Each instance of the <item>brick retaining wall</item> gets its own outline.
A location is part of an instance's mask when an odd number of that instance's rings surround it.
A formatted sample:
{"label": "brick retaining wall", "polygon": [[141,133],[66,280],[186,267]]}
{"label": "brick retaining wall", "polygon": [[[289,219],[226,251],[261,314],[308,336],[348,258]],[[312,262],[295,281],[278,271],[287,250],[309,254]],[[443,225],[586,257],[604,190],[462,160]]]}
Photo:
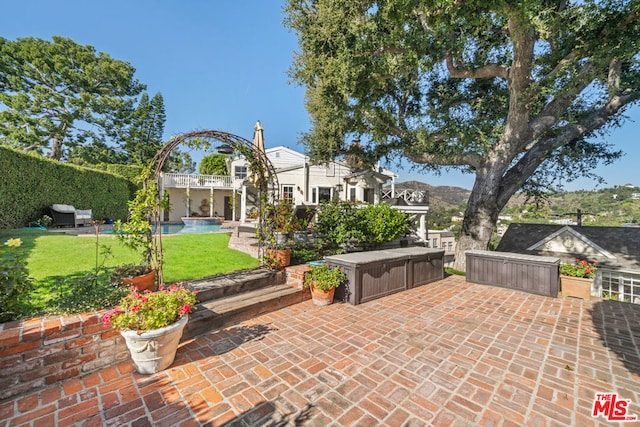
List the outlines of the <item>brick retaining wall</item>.
{"label": "brick retaining wall", "polygon": [[[46,386],[56,382],[84,376],[109,366],[115,366],[130,359],[129,352],[123,339],[118,331],[103,326],[99,319],[107,310],[88,314],[28,319],[0,324],[0,402],[5,400]],[[290,266],[286,271],[288,283],[295,287],[302,288],[304,272],[308,270],[308,265]]]}
{"label": "brick retaining wall", "polygon": [[125,343],[118,332],[110,328],[105,328],[99,320],[104,311],[89,314],[29,319],[0,324],[0,401],[64,380],[89,374],[107,366],[116,365],[129,357]]}

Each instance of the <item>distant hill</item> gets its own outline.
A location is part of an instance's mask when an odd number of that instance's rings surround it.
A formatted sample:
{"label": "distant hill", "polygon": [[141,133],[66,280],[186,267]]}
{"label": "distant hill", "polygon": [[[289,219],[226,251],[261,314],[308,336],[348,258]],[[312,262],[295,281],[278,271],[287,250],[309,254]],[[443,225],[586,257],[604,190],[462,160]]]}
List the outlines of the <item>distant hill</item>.
{"label": "distant hill", "polygon": [[[512,215],[515,222],[531,222],[542,223],[554,221],[561,219],[576,219],[577,208],[583,212],[583,225],[620,226],[630,223],[640,223],[640,187],[626,185],[589,191],[582,190],[571,192],[551,193],[547,195],[547,202],[537,205],[531,201],[527,202],[525,197],[521,194],[514,195],[502,213]],[[434,221],[438,227],[446,226],[447,215],[451,215],[464,210],[470,194],[470,190],[458,187],[446,186],[434,186],[418,181],[407,181],[394,184],[397,190],[411,189],[428,191],[430,199],[430,217],[429,222]]]}

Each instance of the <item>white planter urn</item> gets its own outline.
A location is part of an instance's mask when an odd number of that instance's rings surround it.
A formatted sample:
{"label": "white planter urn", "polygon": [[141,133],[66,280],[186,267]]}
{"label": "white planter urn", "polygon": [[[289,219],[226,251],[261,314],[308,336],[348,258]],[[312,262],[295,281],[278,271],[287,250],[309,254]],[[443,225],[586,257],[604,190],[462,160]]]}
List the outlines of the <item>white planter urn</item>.
{"label": "white planter urn", "polygon": [[134,366],[137,372],[141,374],[151,374],[159,372],[169,367],[174,361],[178,345],[185,327],[188,321],[188,316],[185,315],[176,322],[165,327],[144,332],[140,334],[134,330],[129,330],[121,331],[131,355]]}

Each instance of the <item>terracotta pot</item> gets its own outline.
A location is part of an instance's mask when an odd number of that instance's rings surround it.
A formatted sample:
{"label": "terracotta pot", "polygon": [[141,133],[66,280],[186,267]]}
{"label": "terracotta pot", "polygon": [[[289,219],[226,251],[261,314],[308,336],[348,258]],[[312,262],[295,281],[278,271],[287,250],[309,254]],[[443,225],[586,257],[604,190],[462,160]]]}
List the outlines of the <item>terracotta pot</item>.
{"label": "terracotta pot", "polygon": [[138,331],[130,330],[121,331],[131,355],[134,366],[137,372],[141,374],[152,374],[163,370],[167,368],[173,363],[184,328],[188,321],[188,316],[185,315],[172,324],[158,329],[138,333]]}
{"label": "terracotta pot", "polygon": [[581,298],[587,300],[591,300],[591,290],[593,279],[591,278],[581,278],[561,275],[561,292],[563,296],[567,296]]}
{"label": "terracotta pot", "polygon": [[284,269],[285,267],[290,265],[291,249],[287,248],[288,249],[267,249],[267,258],[270,265],[277,269]]}
{"label": "terracotta pot", "polygon": [[152,270],[151,272],[146,274],[133,277],[127,277],[120,279],[123,283],[129,286],[134,286],[141,292],[146,290],[153,291],[155,290],[155,286],[156,270]]}
{"label": "terracotta pot", "polygon": [[320,306],[324,306],[332,304],[334,297],[335,292],[335,288],[327,290],[318,289],[313,281],[310,287],[311,289],[312,300],[315,305]]}

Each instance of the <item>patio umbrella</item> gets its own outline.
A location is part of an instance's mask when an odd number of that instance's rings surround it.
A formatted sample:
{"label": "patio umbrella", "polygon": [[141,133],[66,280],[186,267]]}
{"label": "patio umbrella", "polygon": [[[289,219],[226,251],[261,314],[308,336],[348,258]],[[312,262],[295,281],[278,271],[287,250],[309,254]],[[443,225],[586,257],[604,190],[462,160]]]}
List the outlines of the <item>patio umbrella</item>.
{"label": "patio umbrella", "polygon": [[[254,130],[254,134],[252,142],[253,148],[257,155],[262,156],[266,156],[264,146],[264,140],[263,129],[261,125],[260,121],[257,121]],[[259,186],[259,180],[267,178],[267,171],[263,169],[264,176],[260,178],[260,171],[256,170],[252,171],[251,180],[254,184],[254,185]],[[263,168],[267,167],[261,160],[259,163]]]}

